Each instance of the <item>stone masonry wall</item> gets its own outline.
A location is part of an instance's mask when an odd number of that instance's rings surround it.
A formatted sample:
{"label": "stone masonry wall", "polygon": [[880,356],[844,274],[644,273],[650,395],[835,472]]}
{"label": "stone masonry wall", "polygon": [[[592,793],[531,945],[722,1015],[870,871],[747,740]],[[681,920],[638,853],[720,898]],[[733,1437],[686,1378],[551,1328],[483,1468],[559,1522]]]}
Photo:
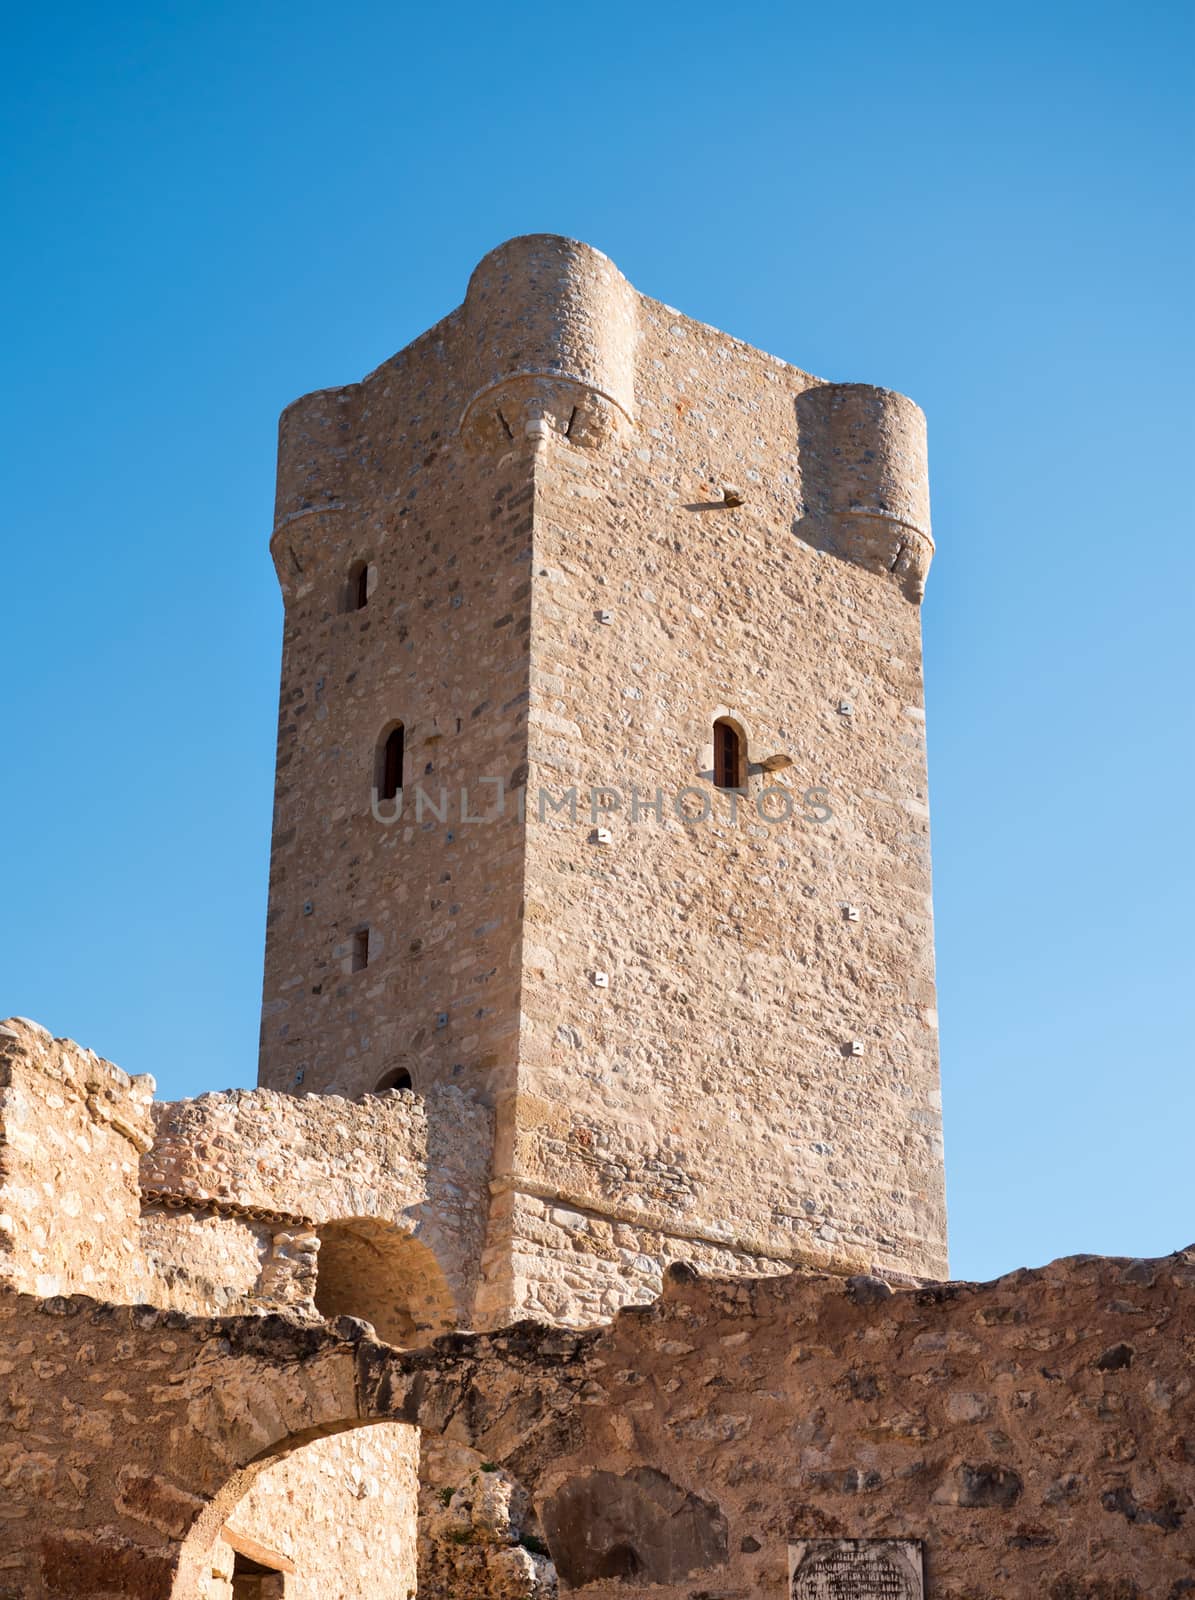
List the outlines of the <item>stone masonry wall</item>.
{"label": "stone masonry wall", "polygon": [[[0,1278],[17,1288],[48,1294],[93,1291],[124,1301],[210,1314],[288,1306],[310,1313],[329,1304],[318,1288],[318,1261],[322,1238],[340,1301],[332,1312],[364,1315],[381,1293],[411,1292],[414,1319],[427,1333],[466,1321],[475,1296],[485,1229],[487,1158],[492,1145],[492,1113],[452,1085],[435,1088],[427,1099],[396,1091],[351,1102],[333,1097],[236,1090],[173,1103],[152,1103],[152,1079],[134,1079],[69,1040],[56,1039],[36,1023],[11,1018],[0,1033]],[[357,1238],[373,1283],[346,1281],[346,1253]]]}
{"label": "stone masonry wall", "polygon": [[[461,822],[460,787],[473,785],[474,814],[494,810],[497,782],[509,792],[524,781],[530,592],[530,485],[527,461],[509,450],[475,457],[459,450],[456,428],[469,397],[467,332],[458,316],[431,330],[357,386],[308,396],[289,408],[281,421],[274,555],[286,607],[259,1079],[270,1087],[357,1095],[374,1089],[393,1071],[406,1070],[419,1094],[443,1083],[478,1089],[492,1102],[513,1069],[520,975],[522,836],[512,807],[490,825]],[[405,728],[405,773],[401,799],[372,805],[383,739],[398,722]],[[345,607],[350,572],[368,562],[369,602],[358,611]],[[367,965],[355,967],[353,936],[367,934]]]}
{"label": "stone masonry wall", "polygon": [[[492,1144],[491,1114],[455,1087],[434,1089],[430,1104],[408,1092],[391,1092],[355,1103],[335,1098],[235,1091],[153,1106],[151,1079],[134,1080],[93,1053],[19,1018],[0,1031],[0,1191],[3,1228],[0,1276],[11,1287],[59,1297],[84,1288],[128,1304],[156,1304],[175,1314],[265,1313],[285,1306],[303,1318],[348,1312],[376,1320],[381,1335],[416,1342],[457,1323],[473,1297],[484,1228],[484,1160]],[[418,1437],[409,1426],[385,1423],[298,1448],[254,1478],[232,1510],[232,1528],[293,1561],[286,1592],[297,1600],[408,1600],[415,1590]],[[197,1593],[211,1600],[230,1598],[234,1552],[221,1535],[200,1564]],[[111,1393],[144,1400],[136,1361]],[[112,1448],[132,1415],[126,1408],[112,1429],[97,1432]],[[145,1487],[151,1522],[173,1519]],[[74,1483],[73,1453],[55,1453],[69,1483]],[[8,1483],[0,1489],[0,1526],[9,1507]],[[37,1367],[52,1388],[57,1374]]]}
{"label": "stone masonry wall", "polygon": [[[639,429],[594,452],[551,432],[536,444],[529,790],[581,796],[578,815],[529,805],[524,995],[514,1151],[498,1185],[603,1216],[622,1233],[671,1237],[665,1259],[715,1247],[752,1259],[819,1260],[892,1273],[941,1273],[945,1249],[919,615],[898,575],[836,553],[829,533],[868,490],[855,486],[839,519],[827,508],[843,451],[807,449],[801,406],[815,380],[653,302],[641,300],[636,395]],[[513,1309],[560,1300],[560,1258],[518,1232],[520,1201],[496,1221],[513,1256]],[[906,430],[884,460],[901,460],[910,498],[924,500],[923,447],[909,402],[880,395],[872,441]],[[745,796],[712,789],[712,724],[727,715],[745,732],[749,764]],[[594,1294],[572,1295],[565,1320],[586,1320]],[[833,815],[821,821],[802,797],[814,787]],[[609,1280],[608,1258],[592,1260],[592,1292]],[[777,751],[793,758],[789,770],[758,770]],[[609,787],[609,812],[593,813],[588,797]],[[866,524],[905,526],[892,506]],[[741,506],[721,502],[727,480],[740,487]],[[563,1254],[572,1277],[583,1272],[574,1250]]]}
{"label": "stone masonry wall", "polygon": [[[766,1600],[787,1595],[788,1548],[808,1540],[913,1540],[922,1547],[929,1600],[1178,1600],[1195,1588],[1195,1385],[1188,1359],[1195,1333],[1195,1250],[1156,1262],[1079,1257],[983,1284],[936,1284],[893,1292],[875,1278],[695,1282],[679,1272],[656,1307],[622,1314],[600,1345],[601,1363],[586,1394],[581,1437],[537,1481],[537,1501],[563,1586],[587,1598],[690,1600],[695,1593]],[[598,1579],[604,1557],[621,1548],[629,1580]]]}
{"label": "stone masonry wall", "polygon": [[[580,1333],[525,1325],[402,1352],[372,1343],[357,1325],[312,1326],[278,1317],[208,1319],[74,1299],[0,1295],[0,1480],[6,1499],[0,1593],[31,1599],[190,1596],[216,1537],[264,1463],[293,1446],[361,1422],[398,1421],[477,1455],[482,1476],[504,1473],[526,1489],[565,1591],[588,1600],[767,1600],[789,1595],[789,1549],[812,1540],[911,1540],[923,1558],[927,1600],[1183,1600],[1195,1584],[1195,1378],[1195,1249],[1153,1262],[1080,1257],[982,1284],[932,1284],[893,1291],[879,1279],[800,1274],[763,1279],[701,1280],[675,1269],[655,1306],[623,1309],[609,1327]],[[446,1511],[460,1489],[484,1497],[488,1490],[454,1480]]]}
{"label": "stone masonry wall", "polygon": [[[489,1252],[490,1268],[485,1280],[498,1304],[513,1298],[520,1314],[562,1326],[589,1327],[611,1318],[621,1305],[648,1304],[659,1296],[668,1266],[681,1261],[709,1275],[767,1275],[788,1273],[792,1262],[775,1257],[747,1255],[731,1238],[725,1246],[653,1227],[649,1221],[612,1219],[607,1210],[581,1209],[578,1205],[554,1202],[507,1186],[495,1198],[491,1214]],[[487,1324],[484,1299],[480,1325]]]}
{"label": "stone masonry wall", "polygon": [[290,1304],[300,1305],[313,1299],[312,1275],[302,1276],[292,1268],[280,1276],[267,1270],[274,1260],[277,1223],[198,1209],[149,1206],[140,1214],[139,1243],[145,1270],[134,1299],[199,1314],[237,1314],[269,1305]]}
{"label": "stone masonry wall", "polygon": [[431,1433],[421,1442],[418,1565],[418,1600],[557,1600],[557,1582],[530,1496],[514,1476],[467,1447]]}
{"label": "stone masonry wall", "polygon": [[398,1216],[426,1197],[427,1116],[423,1103],[410,1093],[389,1093],[355,1102],[332,1096],[282,1094],[267,1090],[232,1090],[154,1106],[155,1143],[141,1165],[143,1191],[307,1218],[317,1224],[343,1216]]}
{"label": "stone masonry wall", "polygon": [[138,1160],[150,1143],[151,1077],[130,1077],[113,1064],[25,1019],[13,1018],[0,1025],[0,1280],[43,1296],[81,1291],[117,1300],[137,1300],[145,1297],[144,1267],[137,1243],[139,1203]]}

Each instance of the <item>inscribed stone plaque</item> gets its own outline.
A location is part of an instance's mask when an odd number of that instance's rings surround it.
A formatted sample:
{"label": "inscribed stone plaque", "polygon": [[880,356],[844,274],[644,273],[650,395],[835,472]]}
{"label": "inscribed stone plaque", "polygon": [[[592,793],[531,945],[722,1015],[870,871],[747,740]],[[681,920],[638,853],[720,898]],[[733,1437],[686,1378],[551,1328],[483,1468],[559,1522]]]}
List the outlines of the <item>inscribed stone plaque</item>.
{"label": "inscribed stone plaque", "polygon": [[924,1600],[923,1569],[920,1544],[912,1541],[854,1540],[813,1540],[789,1546],[790,1600]]}

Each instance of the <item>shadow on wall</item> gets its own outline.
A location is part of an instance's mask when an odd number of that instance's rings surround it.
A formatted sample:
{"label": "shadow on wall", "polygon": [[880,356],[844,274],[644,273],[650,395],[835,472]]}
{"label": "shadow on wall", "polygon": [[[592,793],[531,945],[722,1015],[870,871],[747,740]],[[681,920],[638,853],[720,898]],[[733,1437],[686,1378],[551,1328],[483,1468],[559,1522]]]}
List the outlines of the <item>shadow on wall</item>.
{"label": "shadow on wall", "polygon": [[423,1345],[457,1325],[458,1317],[449,1284],[430,1248],[393,1224],[375,1218],[359,1217],[332,1221],[318,1229],[320,1242],[315,1300],[316,1309],[329,1320],[346,1314],[371,1324],[382,1341],[404,1347]]}
{"label": "shadow on wall", "polygon": [[698,1570],[723,1565],[727,1558],[727,1522],[717,1505],[686,1492],[660,1471],[643,1466],[625,1475],[599,1471],[568,1479],[543,1507],[543,1525],[561,1579],[572,1588],[610,1579],[671,1585]]}

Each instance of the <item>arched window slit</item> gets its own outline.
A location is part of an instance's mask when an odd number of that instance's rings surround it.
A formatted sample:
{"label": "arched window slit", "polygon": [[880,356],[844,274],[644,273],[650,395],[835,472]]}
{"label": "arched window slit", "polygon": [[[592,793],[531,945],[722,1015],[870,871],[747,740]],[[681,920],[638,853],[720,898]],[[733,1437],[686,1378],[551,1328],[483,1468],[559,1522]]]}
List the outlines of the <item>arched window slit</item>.
{"label": "arched window slit", "polygon": [[740,729],[726,718],[719,718],[714,724],[714,786],[724,790],[737,790],[745,787],[746,775],[745,741]]}

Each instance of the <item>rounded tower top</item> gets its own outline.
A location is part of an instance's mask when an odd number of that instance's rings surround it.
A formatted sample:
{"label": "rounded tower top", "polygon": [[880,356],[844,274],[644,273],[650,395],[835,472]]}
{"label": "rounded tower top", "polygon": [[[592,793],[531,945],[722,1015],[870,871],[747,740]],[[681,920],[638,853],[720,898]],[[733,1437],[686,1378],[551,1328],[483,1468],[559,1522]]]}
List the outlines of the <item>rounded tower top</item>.
{"label": "rounded tower top", "polygon": [[528,428],[536,426],[536,417],[527,414],[528,380],[538,393],[542,411],[578,444],[593,441],[569,430],[576,411],[593,436],[621,417],[631,421],[634,414],[635,349],[638,331],[636,292],[609,258],[589,245],[557,235],[531,234],[509,240],[484,256],[472,273],[463,307],[477,383],[462,414],[462,431],[485,425],[502,411],[502,427],[514,432],[501,404],[501,391],[517,385],[520,421]]}
{"label": "rounded tower top", "polygon": [[930,522],[925,415],[913,401],[895,391],[861,383],[826,383],[812,385],[797,398],[802,491],[806,515],[797,527],[801,536],[873,571],[893,574],[911,600],[920,601],[934,549]]}

